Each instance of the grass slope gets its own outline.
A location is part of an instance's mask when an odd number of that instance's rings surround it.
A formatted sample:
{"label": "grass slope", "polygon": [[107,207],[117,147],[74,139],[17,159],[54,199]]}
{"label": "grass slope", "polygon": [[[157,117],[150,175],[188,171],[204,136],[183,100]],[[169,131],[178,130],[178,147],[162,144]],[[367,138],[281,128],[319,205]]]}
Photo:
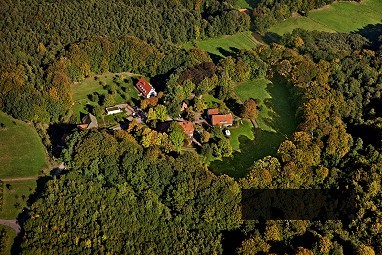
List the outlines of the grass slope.
{"label": "grass slope", "polygon": [[258,115],[256,120],[258,124],[260,129],[275,132],[275,130],[266,122],[269,120],[269,116],[271,116],[271,110],[265,103],[267,100],[272,98],[267,88],[271,83],[268,79],[258,79],[256,80],[250,80],[246,82],[239,84],[235,89],[236,93],[243,102],[248,99],[251,98],[255,99],[259,108]]}
{"label": "grass slope", "polygon": [[18,120],[16,120],[2,112],[0,112],[0,123],[3,123],[4,127],[0,128],[0,163],[1,167],[0,172],[0,178],[8,178],[27,177],[37,175],[46,165],[45,150],[40,138],[34,128],[23,122]]}
{"label": "grass slope", "polygon": [[281,35],[291,31],[296,28],[303,28],[307,30],[315,30],[331,32],[349,32],[356,31],[370,24],[374,24],[381,23],[382,17],[382,1],[378,0],[364,0],[360,3],[352,2],[336,2],[329,6],[316,10],[311,11],[308,15],[308,17],[299,16],[290,18],[271,27],[272,28],[268,31]]}
{"label": "grass slope", "polygon": [[[253,98],[257,100],[260,109],[256,120],[260,128],[254,130],[244,126],[235,133],[233,128],[231,131],[235,137],[231,137],[231,144],[235,149],[239,146],[239,151],[234,152],[232,157],[222,160],[216,160],[210,163],[210,167],[216,174],[227,174],[233,177],[238,178],[243,177],[247,173],[254,161],[262,158],[268,155],[275,155],[280,144],[283,141],[293,133],[297,124],[295,117],[296,108],[292,105],[292,101],[288,90],[281,80],[270,81],[265,79],[258,79],[239,84],[236,88],[236,92],[242,101],[244,101],[249,98]],[[248,130],[251,130],[252,135],[248,135]]]}
{"label": "grass slope", "polygon": [[20,181],[4,182],[3,197],[3,206],[0,212],[0,219],[15,219],[21,211],[23,207],[27,207],[27,201],[29,197],[34,191],[37,185],[36,180],[24,180]]}
{"label": "grass slope", "polygon": [[[223,57],[231,54],[233,50],[238,49],[250,49],[255,47],[259,44],[253,37],[250,31],[246,31],[248,32],[243,32],[232,35],[228,35],[217,38],[212,38],[196,42],[197,46],[205,51],[218,56]],[[183,45],[187,49],[194,47],[193,42],[189,42]]]}

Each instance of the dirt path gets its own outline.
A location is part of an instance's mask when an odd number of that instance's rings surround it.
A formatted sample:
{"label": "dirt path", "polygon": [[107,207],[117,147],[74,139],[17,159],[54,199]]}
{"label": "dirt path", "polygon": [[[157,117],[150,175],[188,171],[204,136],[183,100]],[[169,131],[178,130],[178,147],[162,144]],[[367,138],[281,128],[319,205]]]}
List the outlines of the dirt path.
{"label": "dirt path", "polygon": [[0,219],[0,225],[3,225],[11,228],[15,230],[17,236],[20,233],[21,229],[21,228],[17,221],[15,220],[8,220]]}
{"label": "dirt path", "polygon": [[[39,175],[27,177],[23,177],[9,178],[4,178],[0,179],[0,180],[4,182],[19,181],[30,180],[34,180],[39,179],[37,178],[43,176],[47,173],[46,172],[39,174]],[[61,171],[66,168],[62,162],[61,164],[54,167],[52,168],[59,171]]]}

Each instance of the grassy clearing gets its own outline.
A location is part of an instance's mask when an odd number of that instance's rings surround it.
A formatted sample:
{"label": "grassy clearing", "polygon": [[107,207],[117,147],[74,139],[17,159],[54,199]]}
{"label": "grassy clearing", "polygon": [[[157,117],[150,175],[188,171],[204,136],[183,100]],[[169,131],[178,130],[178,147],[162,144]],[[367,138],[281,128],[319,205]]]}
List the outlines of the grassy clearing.
{"label": "grassy clearing", "polygon": [[258,104],[261,109],[256,120],[259,124],[259,128],[254,130],[253,134],[249,136],[247,132],[252,129],[246,129],[238,130],[232,143],[233,147],[239,146],[239,151],[234,152],[232,157],[222,160],[216,160],[210,163],[210,167],[216,174],[227,174],[233,177],[238,178],[243,177],[247,173],[254,161],[262,158],[268,155],[275,155],[280,144],[283,141],[293,133],[297,124],[295,117],[295,107],[294,107],[288,90],[281,80],[270,81],[265,79],[260,79],[243,83],[237,86],[236,92],[242,101],[251,98],[257,99]]}
{"label": "grassy clearing", "polygon": [[251,98],[255,99],[257,103],[259,109],[258,114],[256,121],[258,124],[260,129],[272,132],[276,132],[270,124],[269,125],[270,116],[272,116],[272,109],[270,109],[266,103],[272,96],[266,88],[272,83],[266,79],[258,79],[256,80],[252,80],[239,84],[235,89],[236,93],[243,102],[248,99]]}
{"label": "grassy clearing", "polygon": [[[250,31],[246,31],[248,32],[243,32],[232,35],[228,35],[217,38],[212,38],[196,42],[197,46],[205,51],[218,56],[221,57],[227,56],[237,49],[250,49],[255,47],[259,44],[253,37]],[[189,42],[183,45],[187,49],[194,47],[193,42]]]}
{"label": "grassy clearing", "polygon": [[311,11],[308,15],[308,17],[299,16],[294,18],[290,18],[271,27],[270,32],[271,32],[281,35],[291,31],[296,28],[303,28],[309,30],[315,30],[331,32],[352,32],[362,28],[369,24],[374,24],[381,23],[382,17],[382,1],[378,0],[365,0],[360,3],[352,2],[336,2],[329,6],[329,7]]}
{"label": "grassy clearing", "polygon": [[0,255],[7,255],[11,254],[11,250],[14,240],[16,236],[16,235],[15,231],[11,228],[6,226],[0,225],[0,229],[5,229],[6,232],[8,237],[7,241],[6,246],[3,252],[0,252]]}
{"label": "grassy clearing", "polygon": [[34,128],[22,121],[16,120],[2,112],[0,112],[0,121],[3,125],[0,129],[0,163],[1,167],[0,174],[0,178],[6,178],[27,177],[36,175],[43,170],[46,165],[45,150],[40,138]]}
{"label": "grassy clearing", "polygon": [[249,121],[244,120],[242,124],[238,127],[230,128],[229,129],[231,133],[230,140],[233,150],[238,151],[240,151],[240,143],[239,138],[242,136],[244,136],[251,140],[252,140],[256,137],[254,137],[253,126],[251,122]]}
{"label": "grassy clearing", "polygon": [[4,182],[3,197],[3,206],[0,212],[0,219],[15,219],[21,211],[23,207],[26,207],[26,202],[31,194],[33,193],[37,185],[36,180],[25,180],[21,181]]}

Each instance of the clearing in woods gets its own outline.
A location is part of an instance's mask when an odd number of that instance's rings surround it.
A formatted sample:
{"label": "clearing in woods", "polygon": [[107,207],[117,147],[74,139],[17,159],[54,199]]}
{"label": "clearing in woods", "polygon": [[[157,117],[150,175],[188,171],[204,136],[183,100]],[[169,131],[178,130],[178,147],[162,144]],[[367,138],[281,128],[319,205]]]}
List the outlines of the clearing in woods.
{"label": "clearing in woods", "polygon": [[370,24],[376,24],[381,23],[382,17],[382,1],[378,0],[364,0],[359,3],[355,2],[337,2],[319,9],[310,11],[307,17],[296,15],[271,27],[268,31],[281,35],[292,31],[296,28],[302,28],[308,30],[314,30],[332,32],[355,32]]}
{"label": "clearing in woods", "polygon": [[0,111],[0,162],[1,166],[0,175],[0,179],[7,178],[12,178],[36,176],[46,167],[46,160],[45,149],[38,134],[34,128],[28,124],[22,121],[14,119],[10,116]]}

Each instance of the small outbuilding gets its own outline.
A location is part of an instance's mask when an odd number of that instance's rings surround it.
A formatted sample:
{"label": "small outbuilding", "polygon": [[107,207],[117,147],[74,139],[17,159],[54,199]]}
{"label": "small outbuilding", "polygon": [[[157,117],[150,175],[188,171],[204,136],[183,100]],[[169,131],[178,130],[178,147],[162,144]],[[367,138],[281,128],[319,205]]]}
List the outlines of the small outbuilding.
{"label": "small outbuilding", "polygon": [[106,108],[106,111],[107,115],[111,115],[119,113],[123,112],[122,111],[119,107],[115,106],[114,107],[110,107]]}
{"label": "small outbuilding", "polygon": [[82,123],[84,123],[76,126],[80,129],[87,129],[98,128],[98,124],[97,120],[95,116],[89,113],[82,118]]}

